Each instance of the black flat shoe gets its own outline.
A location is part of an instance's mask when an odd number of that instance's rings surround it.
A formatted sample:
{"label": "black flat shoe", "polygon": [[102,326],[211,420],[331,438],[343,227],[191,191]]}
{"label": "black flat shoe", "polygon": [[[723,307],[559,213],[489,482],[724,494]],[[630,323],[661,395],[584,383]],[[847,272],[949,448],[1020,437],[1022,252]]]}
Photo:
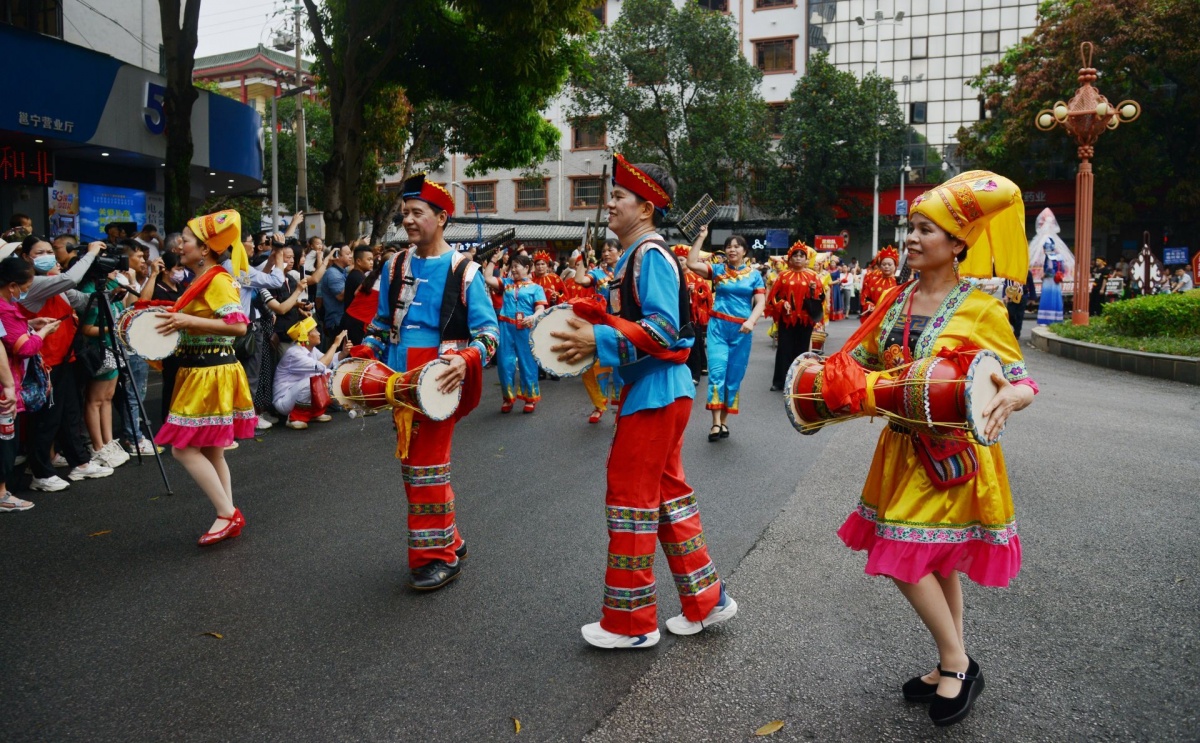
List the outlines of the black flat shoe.
{"label": "black flat shoe", "polygon": [[466,544],[464,540],[460,547],[455,550],[456,557],[460,561],[464,560],[467,556],[468,553]]}
{"label": "black flat shoe", "polygon": [[708,436],[708,441],[713,442],[717,441],[722,436],[721,431],[721,426],[717,425],[713,425],[710,429]]}
{"label": "black flat shoe", "polygon": [[935,698],[938,685],[925,682],[920,675],[911,679],[903,684],[902,691],[904,698],[908,701],[916,703],[931,703]]}
{"label": "black flat shoe", "polygon": [[771,392],[775,392],[782,391],[783,387],[773,385],[769,388]]}
{"label": "black flat shoe", "polygon": [[953,676],[961,680],[962,684],[960,691],[955,697],[951,698],[935,695],[929,710],[930,719],[937,726],[948,726],[959,722],[967,717],[975,699],[980,695],[984,686],[984,680],[979,666],[974,660],[970,659],[967,673],[944,671],[939,665],[939,673],[943,676]]}
{"label": "black flat shoe", "polygon": [[431,591],[443,587],[457,578],[461,571],[461,563],[457,561],[452,565],[439,560],[412,570],[408,584],[410,588],[419,591]]}
{"label": "black flat shoe", "polygon": [[721,424],[719,438],[724,439],[729,438],[730,432],[728,426],[724,424]]}

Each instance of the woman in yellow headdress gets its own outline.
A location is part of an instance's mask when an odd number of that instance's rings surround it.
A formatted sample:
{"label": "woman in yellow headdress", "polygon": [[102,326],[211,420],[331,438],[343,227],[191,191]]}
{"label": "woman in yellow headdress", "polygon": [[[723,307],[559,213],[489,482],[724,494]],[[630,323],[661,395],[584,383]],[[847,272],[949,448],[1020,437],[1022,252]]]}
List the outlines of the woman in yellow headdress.
{"label": "woman in yellow headdress", "polygon": [[[181,341],[175,355],[179,367],[167,418],[156,438],[156,443],[173,447],[173,453],[214,505],[218,518],[198,542],[202,547],[239,535],[246,521],[233,502],[231,477],[223,452],[237,438],[253,438],[257,421],[245,371],[234,355],[233,340],[247,332],[248,318],[243,314],[235,277],[245,276],[249,267],[242,243],[240,217],[236,211],[228,210],[191,219],[182,232],[180,263],[194,272],[196,278],[170,311],[158,320],[161,333],[181,332]],[[231,258],[233,275],[220,265],[227,257]]]}
{"label": "woman in yellow headdress", "polygon": [[[867,551],[867,574],[890,576],[931,632],[939,653],[938,669],[904,683],[903,694],[908,700],[930,703],[930,718],[939,726],[963,720],[984,683],[977,663],[966,655],[963,634],[963,604],[959,573],[984,586],[1006,586],[1019,570],[1021,555],[1010,488],[1000,445],[985,447],[963,437],[938,444],[893,421],[881,434],[859,505],[838,532],[849,548]],[[910,265],[920,278],[888,291],[867,320],[826,366],[824,398],[831,409],[858,409],[864,397],[864,370],[885,371],[918,359],[979,347],[999,354],[1004,373],[992,376],[1001,391],[983,410],[985,436],[997,439],[1010,413],[1030,405],[1037,390],[1026,369],[1003,304],[961,277],[998,275],[1024,281],[1028,262],[1021,191],[1010,180],[986,171],[966,172],[914,200],[910,214],[911,231],[906,241]]]}

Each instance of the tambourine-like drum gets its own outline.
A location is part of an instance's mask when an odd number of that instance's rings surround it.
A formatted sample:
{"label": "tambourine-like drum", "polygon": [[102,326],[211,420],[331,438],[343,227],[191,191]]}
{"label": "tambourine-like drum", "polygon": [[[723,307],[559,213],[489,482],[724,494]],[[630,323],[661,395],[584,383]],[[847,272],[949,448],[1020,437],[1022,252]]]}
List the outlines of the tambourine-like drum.
{"label": "tambourine-like drum", "polygon": [[438,377],[448,361],[438,359],[405,372],[396,373],[380,361],[358,358],[349,358],[338,363],[332,374],[331,395],[346,409],[362,412],[390,407],[405,407],[417,410],[434,422],[449,419],[457,409],[462,395],[461,386],[448,393],[438,390]]}
{"label": "tambourine-like drum", "polygon": [[874,410],[865,409],[855,414],[848,409],[830,410],[823,398],[824,360],[815,354],[803,354],[792,363],[785,384],[785,410],[794,428],[804,434],[814,433],[823,426],[867,415],[881,415],[910,429],[935,436],[945,436],[956,430],[968,431],[980,445],[989,446],[999,440],[985,438],[982,412],[999,391],[991,376],[1003,373],[1003,365],[993,351],[981,350],[975,353],[966,373],[961,373],[951,360],[939,357],[922,358],[906,366],[895,376],[868,376],[869,398],[874,400]]}
{"label": "tambourine-like drum", "polygon": [[165,335],[159,332],[159,318],[162,313],[170,312],[166,307],[147,307],[145,308],[130,308],[123,313],[117,322],[117,335],[124,347],[149,361],[159,361],[172,355],[180,344],[182,335],[177,329]]}
{"label": "tambourine-like drum", "polygon": [[568,319],[577,319],[583,322],[569,305],[562,304],[551,308],[536,320],[530,333],[529,341],[532,353],[536,361],[546,372],[561,377],[574,377],[583,373],[596,363],[595,357],[575,362],[558,361],[556,352],[550,351],[551,347],[562,343],[560,339],[552,337],[552,333],[564,333],[574,330],[568,323]]}

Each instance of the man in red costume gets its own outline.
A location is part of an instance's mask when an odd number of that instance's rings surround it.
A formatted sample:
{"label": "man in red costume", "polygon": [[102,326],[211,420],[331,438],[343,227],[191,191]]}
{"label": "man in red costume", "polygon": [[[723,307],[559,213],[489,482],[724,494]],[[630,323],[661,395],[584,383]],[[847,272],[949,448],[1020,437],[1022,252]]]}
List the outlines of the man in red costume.
{"label": "man in red costume", "polygon": [[455,424],[480,402],[482,367],[494,354],[498,344],[498,322],[477,264],[451,248],[442,233],[456,206],[448,190],[418,174],[404,182],[403,224],[412,246],[391,258],[381,272],[378,315],[366,331],[384,340],[382,361],[395,371],[402,372],[441,358],[447,365],[437,378],[443,393],[462,386],[460,406],[447,421],[435,421],[408,408],[395,408],[398,450],[408,507],[408,562],[411,573],[408,585],[416,590],[435,590],[458,577],[467,548],[455,524],[455,497],[450,485],[451,446]]}
{"label": "man in red costume", "polygon": [[788,368],[799,355],[809,350],[814,324],[822,319],[824,293],[822,281],[818,275],[807,268],[810,252],[815,255],[815,251],[801,241],[797,241],[789,250],[787,256],[787,268],[779,274],[772,286],[766,300],[766,314],[778,323],[778,336],[772,385],[771,391],[783,390]]}
{"label": "man in red costume", "polygon": [[583,626],[582,635],[590,645],[605,648],[649,648],[660,640],[653,561],[657,543],[661,541],[684,612],[667,620],[667,628],[676,635],[690,635],[735,616],[738,606],[726,591],[708,554],[696,497],[686,480],[681,460],[683,438],[695,390],[685,364],[693,339],[688,288],[673,254],[656,231],[674,198],[675,182],[663,168],[653,165],[631,165],[620,154],[614,155],[614,187],[607,203],[609,226],[625,249],[616,265],[608,296],[610,315],[586,300],[572,305],[585,322],[572,321],[573,331],[556,335],[563,342],[552,348],[564,360],[574,361],[597,356],[599,364],[617,369],[622,380],[621,403],[607,469],[606,506],[609,540],[601,621]]}

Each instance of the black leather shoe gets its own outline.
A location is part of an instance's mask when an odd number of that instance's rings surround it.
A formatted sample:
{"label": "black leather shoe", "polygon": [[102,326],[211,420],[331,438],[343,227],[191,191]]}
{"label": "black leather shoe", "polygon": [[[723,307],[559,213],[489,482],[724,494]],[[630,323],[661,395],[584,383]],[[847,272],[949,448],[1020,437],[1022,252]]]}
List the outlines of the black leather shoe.
{"label": "black leather shoe", "polygon": [[926,683],[920,675],[911,679],[902,686],[903,695],[906,700],[916,703],[929,703],[934,701],[938,685]]}
{"label": "black leather shoe", "polygon": [[443,561],[434,561],[411,571],[410,578],[408,585],[413,589],[419,591],[431,591],[441,588],[457,578],[461,570],[461,563],[456,561],[452,566]]}
{"label": "black leather shoe", "polygon": [[980,667],[974,660],[969,658],[969,666],[966,673],[944,671],[939,665],[939,673],[944,676],[953,676],[959,678],[962,683],[960,691],[957,696],[951,698],[935,695],[929,710],[930,719],[937,726],[948,726],[959,722],[967,717],[974,701],[983,690],[984,682]]}
{"label": "black leather shoe", "polygon": [[468,553],[466,544],[464,539],[460,547],[455,550],[456,557],[460,561],[465,559]]}
{"label": "black leather shoe", "polygon": [[775,392],[782,391],[783,388],[781,386],[773,385],[769,388],[771,392]]}

